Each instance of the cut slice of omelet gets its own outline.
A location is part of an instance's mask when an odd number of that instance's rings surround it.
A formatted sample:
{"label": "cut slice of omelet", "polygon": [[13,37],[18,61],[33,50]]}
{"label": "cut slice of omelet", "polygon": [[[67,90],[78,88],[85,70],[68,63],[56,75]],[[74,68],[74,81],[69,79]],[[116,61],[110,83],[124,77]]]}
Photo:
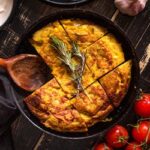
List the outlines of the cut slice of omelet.
{"label": "cut slice of omelet", "polygon": [[112,105],[111,105],[109,100],[104,90],[100,84],[96,81],[81,93],[76,97],[71,100],[71,103],[72,101],[74,107],[80,112],[81,116],[86,123],[88,127],[100,121],[106,117],[113,109]]}
{"label": "cut slice of omelet", "polygon": [[130,83],[131,75],[132,61],[130,60],[126,62],[115,69],[103,77],[99,79],[100,82],[102,86],[105,90],[108,96],[114,105],[114,106],[118,107],[121,102],[126,94],[128,90]]}
{"label": "cut slice of omelet", "polygon": [[107,33],[107,29],[90,21],[83,19],[63,19],[65,20],[60,20],[61,23],[69,36],[70,37],[72,41],[76,41],[82,51],[84,52],[87,47],[92,44]]}
{"label": "cut slice of omelet", "polygon": [[52,36],[56,36],[57,38],[62,40],[65,44],[67,48],[67,50],[71,50],[72,48],[71,44],[69,44],[70,40],[63,28],[59,23],[60,22],[56,21],[52,23],[50,23],[46,26],[40,29],[34,33],[30,40],[30,42],[35,49],[43,59],[49,67],[53,70],[54,67],[60,65],[62,63],[58,57],[58,55],[52,46],[52,44],[50,38]]}
{"label": "cut slice of omelet", "polygon": [[67,97],[66,99],[65,93],[60,87],[56,80],[54,79],[53,79],[30,95],[24,100],[30,110],[40,121],[43,124],[47,127],[58,131],[65,132],[80,132],[87,131],[87,128],[85,123],[80,115],[78,111],[73,108],[71,102]]}
{"label": "cut slice of omelet", "polygon": [[94,75],[96,79],[102,76],[120,64],[125,61],[125,59],[124,55],[123,50],[120,43],[119,42],[112,34],[107,34],[107,35],[103,37],[95,43],[89,47],[87,48],[86,53],[86,63],[89,68]]}

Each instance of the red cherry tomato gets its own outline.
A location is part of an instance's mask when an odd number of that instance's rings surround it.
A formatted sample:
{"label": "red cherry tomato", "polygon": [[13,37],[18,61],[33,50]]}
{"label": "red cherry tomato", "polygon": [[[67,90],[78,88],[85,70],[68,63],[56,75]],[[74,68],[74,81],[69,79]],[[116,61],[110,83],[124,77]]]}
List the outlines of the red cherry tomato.
{"label": "red cherry tomato", "polygon": [[[132,130],[132,135],[135,140],[140,143],[145,142],[148,144],[150,144],[150,121],[142,121],[136,126],[138,127],[134,127]],[[147,138],[147,142],[146,140]]]}
{"label": "red cherry tomato", "polygon": [[142,117],[150,117],[150,94],[143,94],[141,98],[135,102],[134,109],[136,114]]}
{"label": "red cherry tomato", "polygon": [[114,148],[120,148],[124,146],[128,140],[129,136],[128,132],[123,126],[119,125],[116,125],[110,129],[106,134],[106,141],[108,144],[109,145]]}
{"label": "red cherry tomato", "polygon": [[112,148],[107,145],[105,144],[107,143],[101,143],[97,145],[94,149],[95,150],[114,150]]}
{"label": "red cherry tomato", "polygon": [[142,150],[142,147],[140,146],[141,145],[136,142],[132,142],[130,143],[129,143],[125,149],[126,150]]}

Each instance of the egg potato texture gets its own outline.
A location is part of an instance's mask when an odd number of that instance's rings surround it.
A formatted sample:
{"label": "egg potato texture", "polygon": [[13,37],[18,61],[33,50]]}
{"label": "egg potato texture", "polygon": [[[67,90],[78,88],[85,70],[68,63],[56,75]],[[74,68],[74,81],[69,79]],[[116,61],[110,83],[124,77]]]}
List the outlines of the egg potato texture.
{"label": "egg potato texture", "polygon": [[94,78],[96,79],[100,77],[108,72],[120,64],[125,61],[123,50],[120,43],[119,42],[113,35],[109,33],[110,34],[108,34],[104,36],[100,39],[94,43],[94,44],[87,48],[86,53],[86,61],[87,65],[93,73],[94,74]]}
{"label": "egg potato texture", "polygon": [[127,92],[128,88],[130,84],[131,76],[131,71],[132,61],[130,60],[128,61],[114,69],[114,70],[108,73],[108,74],[101,78],[99,80],[101,84],[105,90],[108,96],[111,100],[114,106],[119,106],[119,105],[123,99],[125,95]]}
{"label": "egg potato texture", "polygon": [[[124,98],[128,90],[130,83],[132,62],[125,60],[123,49],[121,44],[117,38],[104,27],[90,21],[83,19],[65,19],[56,21],[51,23],[35,32],[29,40],[32,45],[52,71],[53,78],[40,88],[24,99],[25,102],[32,114],[36,116],[42,124],[48,128],[61,132],[87,132],[90,127],[106,118],[116,107],[118,107]],[[84,69],[81,81],[82,89],[79,94],[71,73],[61,59],[55,48],[53,47],[51,38],[53,35],[64,43],[66,51],[71,52],[73,47],[72,42],[76,42],[79,47],[80,52],[85,56],[85,62]],[[75,64],[78,62],[77,59],[72,58]]]}
{"label": "egg potato texture", "polygon": [[79,46],[81,50],[81,51],[85,51],[86,48],[102,37],[108,32],[106,28],[103,27],[98,25],[95,23],[94,22],[83,19],[63,19],[65,20],[60,20],[61,23],[64,28],[68,34],[71,39],[71,40],[76,41]]}

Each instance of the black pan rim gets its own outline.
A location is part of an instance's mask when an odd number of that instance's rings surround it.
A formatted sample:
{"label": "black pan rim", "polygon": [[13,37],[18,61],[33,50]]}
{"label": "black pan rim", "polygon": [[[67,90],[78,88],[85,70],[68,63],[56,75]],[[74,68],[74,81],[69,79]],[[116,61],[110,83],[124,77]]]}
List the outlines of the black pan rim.
{"label": "black pan rim", "polygon": [[[134,56],[134,61],[136,62],[136,66],[135,66],[137,73],[138,73],[136,78],[139,79],[139,71],[138,60],[136,54],[132,45],[130,41],[121,29],[115,24],[105,17],[97,13],[91,11],[87,11],[78,9],[74,10],[66,10],[58,11],[54,13],[49,15],[42,18],[38,21],[33,24],[26,33],[27,33],[22,36],[22,38],[25,38],[28,33],[29,33],[37,27],[39,23],[41,23],[46,20],[54,16],[61,18],[61,13],[62,14],[69,13],[71,11],[73,13],[84,13],[88,15],[89,14],[94,15],[99,17],[97,18],[101,18],[101,20],[104,20],[109,24],[115,28],[116,28],[119,33],[124,38],[125,38],[130,47],[131,51],[132,49],[132,53]],[[28,117],[18,102],[16,98],[15,101],[19,109],[25,118],[36,127],[42,131],[43,132],[47,133],[49,135],[54,136],[58,138],[67,139],[76,139],[74,140],[81,139],[87,139],[96,137],[102,135],[110,128],[114,125],[118,123],[119,122],[124,119],[128,111],[127,112],[123,114],[121,118],[119,119],[108,128],[104,130],[101,132],[96,133],[91,135],[83,136],[79,137],[79,136],[76,137],[72,136],[68,136],[58,135],[54,133],[47,131],[41,127],[39,126]],[[140,80],[137,80],[136,85],[137,89],[135,89],[134,94],[135,96],[138,89],[138,81]],[[132,107],[133,101],[132,103],[129,107],[128,110]],[[58,19],[56,19],[52,20],[53,21]],[[75,17],[73,18],[77,18],[79,17]],[[64,19],[65,17],[62,16]],[[49,21],[50,22],[52,21],[51,20]]]}

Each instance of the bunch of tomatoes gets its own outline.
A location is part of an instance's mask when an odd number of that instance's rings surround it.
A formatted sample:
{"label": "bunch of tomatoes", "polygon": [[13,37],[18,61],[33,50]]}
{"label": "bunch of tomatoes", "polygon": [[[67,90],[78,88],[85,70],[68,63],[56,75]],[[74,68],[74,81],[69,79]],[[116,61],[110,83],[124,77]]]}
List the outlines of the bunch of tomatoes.
{"label": "bunch of tomatoes", "polygon": [[[105,136],[105,142],[97,144],[94,148],[94,150],[113,150],[117,149],[124,150],[150,150],[150,94],[143,93],[140,97],[135,103],[134,106],[134,110],[136,114],[140,117],[141,117],[137,122],[137,124],[132,126],[131,134],[132,138],[130,138],[127,128],[119,124],[114,126],[109,130],[108,131]],[[129,138],[133,140],[129,142]]]}

